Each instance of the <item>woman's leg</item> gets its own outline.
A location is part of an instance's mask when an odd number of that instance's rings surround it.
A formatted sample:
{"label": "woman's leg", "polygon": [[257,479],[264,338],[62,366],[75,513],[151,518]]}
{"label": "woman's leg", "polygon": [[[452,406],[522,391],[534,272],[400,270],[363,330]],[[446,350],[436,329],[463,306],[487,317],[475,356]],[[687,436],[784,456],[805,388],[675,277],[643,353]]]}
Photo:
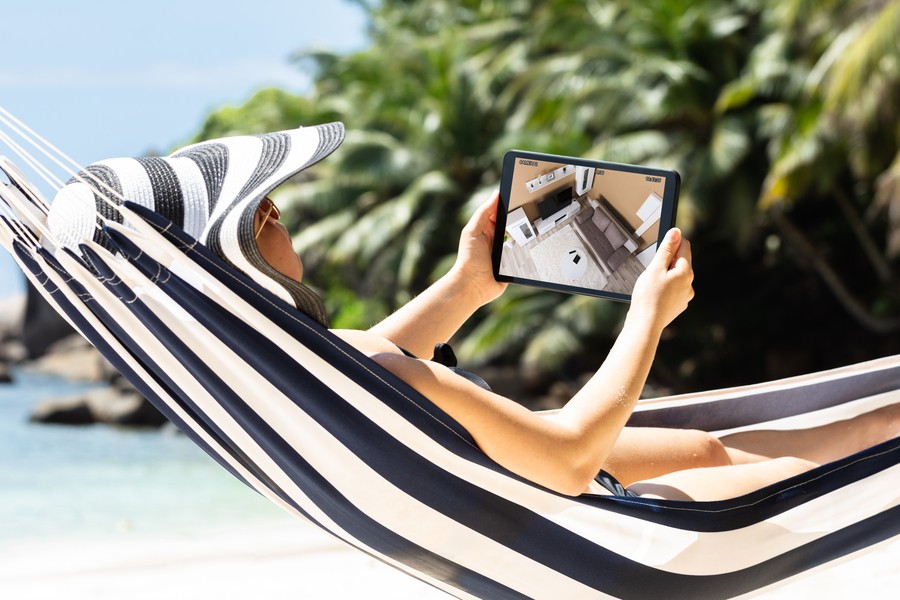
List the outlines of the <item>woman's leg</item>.
{"label": "woman's leg", "polygon": [[755,457],[762,459],[789,456],[801,458],[820,464],[831,462],[900,435],[900,402],[848,419],[809,429],[784,431],[768,430],[744,432],[722,437],[721,441],[728,449],[744,453],[746,462]]}
{"label": "woman's leg", "polygon": [[814,468],[816,464],[805,460],[792,457],[783,457],[749,464],[693,469],[671,473],[651,479],[634,483],[627,488],[631,491],[642,496],[674,500],[703,501],[723,500],[739,496]]}
{"label": "woman's leg", "polygon": [[704,431],[657,428],[624,428],[603,468],[625,485],[681,470],[756,463],[779,457],[797,457],[816,464],[827,463],[900,435],[900,402],[842,421],[803,430],[769,430],[745,432],[726,436],[720,439]]}
{"label": "woman's leg", "polygon": [[685,430],[661,428],[626,427],[617,440],[612,452],[604,465],[604,469],[626,486],[637,481],[649,479],[673,472],[689,469],[730,465],[736,462],[719,439],[709,433],[697,430]]}

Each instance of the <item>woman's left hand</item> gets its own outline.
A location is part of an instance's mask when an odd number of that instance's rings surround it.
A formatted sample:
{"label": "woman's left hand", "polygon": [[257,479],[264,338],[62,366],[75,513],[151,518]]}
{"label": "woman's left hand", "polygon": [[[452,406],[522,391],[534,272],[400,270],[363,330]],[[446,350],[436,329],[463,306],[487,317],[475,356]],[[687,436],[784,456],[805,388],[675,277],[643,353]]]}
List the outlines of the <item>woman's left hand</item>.
{"label": "woman's left hand", "polygon": [[477,295],[479,305],[484,305],[501,295],[508,285],[494,279],[492,265],[492,246],[496,228],[497,213],[499,205],[499,191],[495,191],[487,202],[483,203],[474,213],[461,233],[458,256],[453,269],[461,279],[464,285],[471,286],[471,292]]}

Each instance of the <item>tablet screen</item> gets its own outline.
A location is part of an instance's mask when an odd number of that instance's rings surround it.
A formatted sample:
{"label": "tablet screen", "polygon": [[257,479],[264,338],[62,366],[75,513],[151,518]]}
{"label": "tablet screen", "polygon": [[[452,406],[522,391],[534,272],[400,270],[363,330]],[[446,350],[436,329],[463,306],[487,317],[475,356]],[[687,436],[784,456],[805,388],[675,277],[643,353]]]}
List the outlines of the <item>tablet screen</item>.
{"label": "tablet screen", "polygon": [[637,277],[643,272],[655,253],[658,243],[674,222],[679,180],[675,171],[511,150],[504,159],[501,187],[501,209],[498,214],[498,232],[494,242],[494,273],[498,280],[629,301]]}

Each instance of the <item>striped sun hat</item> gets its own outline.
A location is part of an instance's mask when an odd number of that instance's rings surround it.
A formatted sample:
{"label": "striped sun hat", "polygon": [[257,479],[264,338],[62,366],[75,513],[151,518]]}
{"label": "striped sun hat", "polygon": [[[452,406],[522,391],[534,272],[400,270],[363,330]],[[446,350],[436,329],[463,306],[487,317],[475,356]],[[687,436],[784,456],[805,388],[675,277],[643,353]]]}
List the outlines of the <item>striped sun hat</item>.
{"label": "striped sun hat", "polygon": [[329,155],[343,142],[344,130],[342,123],[330,123],[280,132],[222,138],[199,143],[181,149],[167,157],[117,158],[100,161],[87,167],[62,187],[55,197],[48,219],[48,227],[56,243],[80,253],[78,245],[88,238],[106,246],[105,236],[97,226],[99,215],[120,223],[123,218],[110,202],[117,205],[126,200],[150,208],[172,221],[235,267],[327,327],[327,318],[321,298],[306,286],[281,274],[264,260],[257,247],[254,232],[254,217],[258,206],[271,191],[287,179]]}

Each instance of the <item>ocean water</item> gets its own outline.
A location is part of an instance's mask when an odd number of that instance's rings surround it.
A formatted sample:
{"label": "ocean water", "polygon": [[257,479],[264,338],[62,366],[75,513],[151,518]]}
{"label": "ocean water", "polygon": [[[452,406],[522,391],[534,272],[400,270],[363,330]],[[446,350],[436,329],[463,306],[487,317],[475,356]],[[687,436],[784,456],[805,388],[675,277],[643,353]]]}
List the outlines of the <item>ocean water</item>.
{"label": "ocean water", "polygon": [[84,390],[88,386],[53,377],[14,371],[15,383],[0,386],[0,543],[28,539],[158,533],[197,533],[235,526],[294,521],[294,519],[231,476],[186,437],[172,429],[150,430],[104,426],[69,426],[28,423],[29,411],[40,399],[66,397]]}

